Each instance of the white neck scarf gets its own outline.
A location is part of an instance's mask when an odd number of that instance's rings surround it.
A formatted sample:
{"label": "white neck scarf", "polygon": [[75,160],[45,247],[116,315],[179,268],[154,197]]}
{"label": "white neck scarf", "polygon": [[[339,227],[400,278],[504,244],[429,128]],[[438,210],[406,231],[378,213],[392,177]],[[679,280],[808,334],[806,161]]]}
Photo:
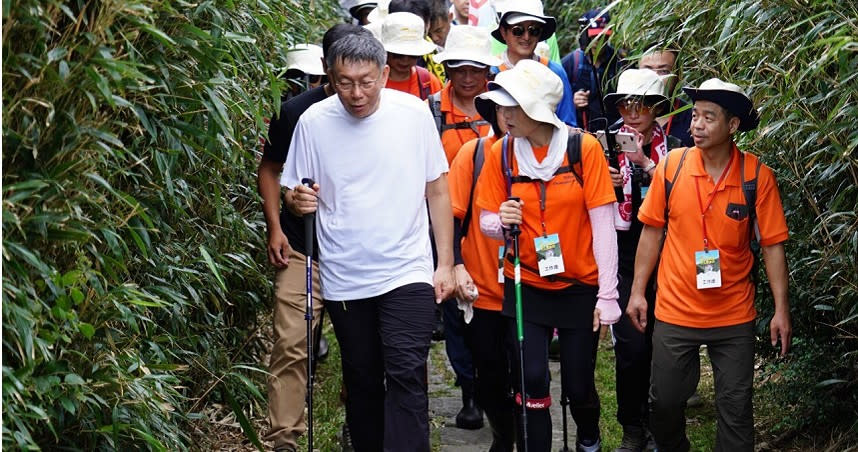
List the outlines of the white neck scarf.
{"label": "white neck scarf", "polygon": [[546,157],[539,163],[534,154],[530,141],[526,138],[514,138],[514,152],[516,160],[518,164],[518,174],[545,181],[550,181],[553,177],[558,168],[562,165],[567,151],[568,132],[566,128],[559,128],[555,127],[550,141],[548,151]]}

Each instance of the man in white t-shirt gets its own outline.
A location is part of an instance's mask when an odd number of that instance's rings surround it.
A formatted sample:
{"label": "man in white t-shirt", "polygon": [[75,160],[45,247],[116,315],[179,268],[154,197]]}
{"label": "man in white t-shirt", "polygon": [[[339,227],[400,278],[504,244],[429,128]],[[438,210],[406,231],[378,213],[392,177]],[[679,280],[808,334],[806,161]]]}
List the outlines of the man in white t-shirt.
{"label": "man in white t-shirt", "polygon": [[[447,163],[430,111],[417,97],[383,88],[387,81],[386,51],[377,40],[364,36],[354,35],[338,40],[327,53],[328,74],[337,94],[313,105],[299,118],[280,184],[296,190],[295,201],[301,213],[316,213],[322,291],[341,350],[344,383],[347,391],[346,418],[356,450],[429,451],[429,437],[426,365],[432,330],[435,325],[435,303],[451,295],[455,285],[452,270],[453,220],[446,179]],[[427,199],[438,253],[438,265],[433,274],[427,210]],[[312,190],[300,184],[303,177],[317,181]]]}

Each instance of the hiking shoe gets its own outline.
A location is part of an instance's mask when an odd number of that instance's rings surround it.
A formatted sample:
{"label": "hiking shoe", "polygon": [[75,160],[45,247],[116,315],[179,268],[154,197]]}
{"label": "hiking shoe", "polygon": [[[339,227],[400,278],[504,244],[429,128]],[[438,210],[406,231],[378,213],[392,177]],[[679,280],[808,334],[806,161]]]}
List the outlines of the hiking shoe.
{"label": "hiking shoe", "polygon": [[623,426],[623,435],[621,443],[619,447],[615,449],[615,452],[640,452],[644,451],[647,444],[647,437],[646,432],[642,427],[634,426]]}
{"label": "hiking shoe", "polygon": [[601,447],[601,443],[600,439],[593,441],[586,441],[576,442],[576,452],[600,452],[602,451]]}
{"label": "hiking shoe", "polygon": [[354,448],[347,423],[344,422],[342,427],[340,441],[341,448],[342,452],[354,452]]}

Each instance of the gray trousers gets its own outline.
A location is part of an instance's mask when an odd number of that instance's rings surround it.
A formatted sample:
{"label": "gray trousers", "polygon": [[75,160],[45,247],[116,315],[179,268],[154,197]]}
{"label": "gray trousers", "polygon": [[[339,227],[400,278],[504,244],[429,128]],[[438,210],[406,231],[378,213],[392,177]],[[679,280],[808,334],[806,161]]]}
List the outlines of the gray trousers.
{"label": "gray trousers", "polygon": [[738,325],[713,328],[692,328],[675,325],[656,320],[654,327],[650,393],[650,428],[660,452],[686,452],[691,448],[685,432],[686,422],[685,415],[686,401],[695,392],[700,376],[699,347],[706,344],[714,374],[717,427],[714,451],[745,452],[754,451],[753,411],[752,406],[754,343],[754,321]]}

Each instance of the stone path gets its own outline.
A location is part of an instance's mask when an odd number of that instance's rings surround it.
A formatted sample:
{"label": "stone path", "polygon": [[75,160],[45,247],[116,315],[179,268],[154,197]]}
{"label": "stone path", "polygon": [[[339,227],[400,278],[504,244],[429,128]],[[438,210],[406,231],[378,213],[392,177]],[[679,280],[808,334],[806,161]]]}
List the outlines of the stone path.
{"label": "stone path", "polygon": [[[492,437],[486,420],[484,428],[475,431],[455,428],[455,417],[461,406],[461,395],[458,388],[454,386],[454,374],[446,355],[443,342],[434,342],[430,352],[429,389],[429,410],[433,451],[448,452],[484,452],[489,449]],[[550,366],[552,375],[551,394],[553,402],[550,408],[553,424],[554,451],[560,451],[563,445],[562,414],[561,415],[559,363],[551,361]],[[574,437],[575,431],[574,422],[569,415],[569,440],[570,450],[574,450]]]}

